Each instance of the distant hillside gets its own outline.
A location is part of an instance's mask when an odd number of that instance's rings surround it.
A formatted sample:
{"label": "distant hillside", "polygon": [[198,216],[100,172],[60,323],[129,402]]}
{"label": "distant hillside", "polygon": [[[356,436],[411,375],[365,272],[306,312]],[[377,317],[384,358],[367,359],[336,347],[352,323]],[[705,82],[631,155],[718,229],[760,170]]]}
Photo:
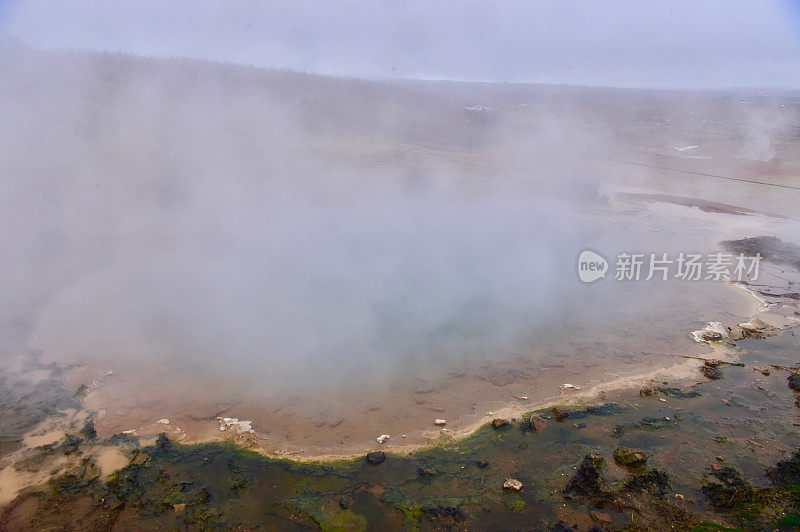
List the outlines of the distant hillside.
{"label": "distant hillside", "polygon": [[772,105],[779,100],[800,107],[800,98],[785,92],[681,91],[632,90],[519,84],[408,81],[369,81],[182,59],[141,58],[117,54],[72,51],[42,52],[8,44],[0,50],[0,69],[6,73],[0,80],[0,93],[5,101],[57,120],[71,109],[88,110],[119,104],[125,108],[113,118],[98,111],[77,114],[82,133],[91,135],[104,127],[122,126],[121,121],[144,121],[150,113],[171,124],[193,126],[185,114],[201,112],[208,118],[234,131],[268,126],[276,115],[284,116],[310,134],[367,137],[449,150],[474,150],[484,147],[498,127],[516,134],[542,128],[541,120],[560,116],[568,123],[580,122],[582,126],[622,129],[661,122],[670,115],[684,125],[696,114],[694,128],[746,98],[750,104]]}

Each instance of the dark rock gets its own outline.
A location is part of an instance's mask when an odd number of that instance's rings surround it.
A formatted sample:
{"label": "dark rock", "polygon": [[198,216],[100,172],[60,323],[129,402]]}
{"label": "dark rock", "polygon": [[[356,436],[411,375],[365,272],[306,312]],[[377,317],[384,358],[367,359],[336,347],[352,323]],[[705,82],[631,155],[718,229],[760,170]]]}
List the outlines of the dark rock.
{"label": "dark rock", "polygon": [[581,419],[590,416],[602,416],[622,413],[625,409],[617,403],[606,403],[604,404],[587,406],[582,412],[578,411],[579,412],[571,411],[569,413],[569,417],[575,419],[573,418]]}
{"label": "dark rock", "polygon": [[428,519],[438,524],[444,528],[451,528],[455,526],[466,518],[464,511],[457,507],[443,506],[432,506],[428,507],[423,507],[422,512]]}
{"label": "dark rock", "polygon": [[576,530],[568,525],[564,521],[560,521],[554,525],[550,528],[550,532],[574,532]]}
{"label": "dark rock", "polygon": [[673,423],[673,420],[665,418],[646,417],[636,421],[632,421],[619,424],[614,429],[612,435],[616,437],[619,437],[630,431],[639,430],[654,430],[671,427]]}
{"label": "dark rock", "polygon": [[703,483],[702,490],[706,498],[709,507],[716,510],[729,510],[739,505],[748,503],[753,500],[755,493],[754,489],[742,478],[740,473],[734,468],[730,466],[725,466],[718,471],[712,470],[706,477]]}
{"label": "dark rock", "polygon": [[590,516],[598,523],[604,525],[608,525],[612,524],[612,520],[609,514],[601,511],[595,510],[590,511]]}
{"label": "dark rock", "polygon": [[582,461],[575,474],[568,483],[563,492],[565,497],[571,499],[580,498],[602,494],[601,479],[601,469],[604,464],[604,459],[598,455],[592,454],[587,454]]}
{"label": "dark rock", "polygon": [[372,465],[377,465],[385,461],[386,456],[383,451],[375,451],[367,453],[366,457],[366,461]]}
{"label": "dark rock", "polygon": [[554,406],[551,411],[554,419],[558,422],[562,422],[567,419],[574,420],[584,419],[593,416],[605,416],[617,414],[624,412],[625,408],[616,403],[605,403],[601,404],[587,406],[586,408],[573,410],[565,410]]}
{"label": "dark rock", "polygon": [[81,443],[83,443],[83,439],[74,435],[70,434],[66,434],[64,440],[59,447],[59,449],[63,454],[67,455],[80,452],[79,449]]}
{"label": "dark rock", "polygon": [[486,468],[489,464],[487,461],[483,460],[477,460],[476,462],[476,466],[479,468]]}
{"label": "dark rock", "polygon": [[84,427],[80,430],[80,435],[87,440],[91,440],[97,438],[97,433],[93,421],[90,419],[86,421]]}
{"label": "dark rock", "polygon": [[701,336],[703,340],[710,341],[721,341],[724,337],[722,334],[716,331],[708,331],[703,331]]}
{"label": "dark rock", "polygon": [[492,420],[491,424],[495,429],[499,429],[508,425],[509,424],[508,420],[500,418],[496,418]]}
{"label": "dark rock", "polygon": [[710,380],[717,380],[722,378],[723,374],[717,365],[706,362],[700,369],[701,373]]}
{"label": "dark rock", "polygon": [[646,491],[657,497],[663,497],[669,488],[669,475],[665,472],[657,469],[653,469],[634,476],[627,481],[620,490],[625,493],[641,493]]}
{"label": "dark rock", "polygon": [[418,468],[418,472],[419,476],[426,477],[433,477],[438,474],[438,470],[434,467],[430,465],[423,465]]}
{"label": "dark rock", "polygon": [[157,439],[156,443],[156,447],[160,449],[170,449],[172,446],[172,441],[167,437],[165,433],[161,433]]}
{"label": "dark rock", "polygon": [[800,268],[800,246],[791,243],[785,242],[774,236],[759,236],[737,240],[728,240],[721,243],[726,249],[735,253],[742,253],[749,256],[761,255],[763,259],[771,262],[789,264],[794,266]]}
{"label": "dark rock", "polygon": [[800,485],[800,450],[797,450],[789,459],[778,462],[774,467],[767,469],[767,476],[775,485],[782,486],[795,486]]}
{"label": "dark rock", "polygon": [[742,338],[757,339],[764,339],[767,337],[767,333],[765,331],[752,329],[742,329],[742,335],[741,333]]}
{"label": "dark rock", "polygon": [[646,454],[638,450],[625,447],[617,447],[613,454],[615,460],[619,465],[630,468],[641,468],[646,464],[647,458]]}
{"label": "dark rock", "polygon": [[800,394],[800,374],[793,374],[788,376],[788,387],[796,393]]}
{"label": "dark rock", "polygon": [[546,426],[546,421],[540,415],[536,414],[532,414],[529,420],[529,424],[532,430],[538,433],[543,431]]}
{"label": "dark rock", "polygon": [[659,387],[658,391],[664,395],[669,397],[682,398],[691,398],[700,396],[701,394],[695,390],[686,391],[679,388],[671,387]]}
{"label": "dark rock", "polygon": [[649,387],[641,389],[639,393],[640,397],[651,397],[661,395],[678,398],[688,398],[700,396],[701,394],[694,390],[685,391],[679,388],[664,386],[660,387]]}

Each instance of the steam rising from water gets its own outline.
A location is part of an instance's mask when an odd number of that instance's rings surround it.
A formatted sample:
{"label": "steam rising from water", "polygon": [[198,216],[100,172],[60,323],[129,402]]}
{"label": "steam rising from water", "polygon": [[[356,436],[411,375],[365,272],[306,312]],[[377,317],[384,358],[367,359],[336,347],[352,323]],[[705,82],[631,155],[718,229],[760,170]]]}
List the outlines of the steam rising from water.
{"label": "steam rising from water", "polygon": [[[175,241],[166,249],[125,248],[117,263],[83,276],[62,291],[45,307],[35,338],[37,345],[62,352],[69,359],[81,359],[83,355],[179,366],[198,366],[276,387],[303,382],[319,384],[337,383],[358,369],[380,379],[414,365],[428,370],[457,361],[499,355],[519,347],[534,325],[546,316],[567,282],[574,282],[574,274],[558,271],[571,262],[574,253],[554,228],[555,215],[535,197],[511,197],[508,193],[474,195],[411,193],[399,186],[359,187],[343,182],[321,200],[309,192],[266,187],[248,198],[236,198],[236,186],[219,182],[208,215],[208,233]],[[199,204],[186,204],[180,215],[198,218]]]}
{"label": "steam rising from water", "polygon": [[[1,302],[4,316],[36,317],[30,344],[55,359],[142,367],[151,372],[227,375],[247,388],[266,387],[273,393],[292,387],[352,386],[354,374],[375,385],[399,374],[429,374],[454,366],[530,350],[546,341],[554,322],[565,339],[576,321],[606,331],[625,313],[657,312],[658,292],[634,286],[587,289],[577,282],[573,263],[580,249],[629,250],[649,241],[621,221],[588,217],[606,168],[599,162],[615,143],[615,134],[591,124],[619,113],[584,104],[580,111],[541,88],[530,106],[532,94],[502,87],[487,96],[482,88],[388,85],[179,62],[156,62],[111,56],[53,55],[14,50],[3,57],[3,68],[21,75],[3,78],[2,172],[5,176],[0,231],[6,249],[2,259],[7,289]],[[492,114],[465,109],[491,96],[500,102]],[[614,297],[625,303],[612,315]]]}

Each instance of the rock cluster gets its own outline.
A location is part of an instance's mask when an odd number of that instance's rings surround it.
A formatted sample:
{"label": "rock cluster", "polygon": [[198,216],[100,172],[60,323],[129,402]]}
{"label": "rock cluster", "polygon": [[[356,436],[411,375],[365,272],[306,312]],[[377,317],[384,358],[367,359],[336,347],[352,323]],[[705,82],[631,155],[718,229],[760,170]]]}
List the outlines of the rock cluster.
{"label": "rock cluster", "polygon": [[621,466],[634,469],[643,467],[646,463],[647,457],[644,453],[636,449],[624,447],[617,447],[613,454],[615,461]]}

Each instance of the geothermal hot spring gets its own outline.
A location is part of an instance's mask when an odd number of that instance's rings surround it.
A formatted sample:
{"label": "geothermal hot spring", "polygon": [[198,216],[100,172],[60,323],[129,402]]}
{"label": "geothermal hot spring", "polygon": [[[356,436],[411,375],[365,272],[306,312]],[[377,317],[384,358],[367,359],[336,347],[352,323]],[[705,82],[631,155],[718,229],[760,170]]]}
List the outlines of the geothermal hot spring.
{"label": "geothermal hot spring", "polygon": [[[620,253],[713,252],[721,239],[745,237],[736,225],[757,219],[669,204],[618,199],[620,186],[659,189],[681,177],[634,177],[633,169],[607,163],[620,148],[648,152],[652,143],[677,154],[668,117],[716,107],[642,100],[660,121],[641,122],[627,99],[589,91],[581,97],[542,89],[513,98],[497,88],[388,85],[180,62],[15,53],[3,60],[18,75],[2,78],[0,152],[4,179],[0,203],[2,351],[24,351],[68,367],[68,386],[79,389],[102,437],[129,430],[194,441],[226,437],[217,417],[251,420],[258,447],[308,456],[349,454],[375,447],[378,435],[390,434],[386,448],[423,444],[441,435],[433,420],[445,419],[452,434],[485,421],[487,413],[514,406],[531,409],[548,398],[575,393],[562,385],[601,389],[628,376],[674,366],[699,349],[688,334],[710,321],[752,317],[752,299],[723,282],[614,281],[614,258]],[[577,279],[576,258],[586,248],[601,253],[612,263],[607,278],[588,285]],[[466,114],[461,105],[489,98],[532,103],[484,119]],[[671,191],[711,198],[732,188],[683,180]],[[636,133],[646,123],[652,136]]]}
{"label": "geothermal hot spring", "polygon": [[[748,300],[723,282],[614,281],[614,258],[618,252],[670,252],[714,249],[715,241],[700,217],[693,223],[683,211],[655,216],[644,209],[620,212],[585,185],[542,190],[535,179],[464,183],[457,180],[381,179],[342,177],[301,184],[287,180],[241,184],[222,177],[168,193],[156,225],[145,230],[126,220],[125,212],[110,217],[117,237],[112,252],[98,253],[89,271],[78,271],[45,298],[28,343],[45,359],[76,365],[70,381],[90,385],[86,406],[98,412],[99,431],[150,430],[157,419],[166,418],[192,440],[219,437],[218,415],[250,420],[265,449],[310,454],[345,454],[374,446],[378,434],[391,434],[390,445],[425,443],[435,418],[445,418],[454,431],[486,419],[485,412],[513,404],[526,405],[564,392],[563,383],[584,387],[679,362],[678,355],[695,349],[688,332],[737,308],[744,317]],[[611,261],[608,278],[587,286],[578,280],[575,260],[582,249],[598,250]]]}

